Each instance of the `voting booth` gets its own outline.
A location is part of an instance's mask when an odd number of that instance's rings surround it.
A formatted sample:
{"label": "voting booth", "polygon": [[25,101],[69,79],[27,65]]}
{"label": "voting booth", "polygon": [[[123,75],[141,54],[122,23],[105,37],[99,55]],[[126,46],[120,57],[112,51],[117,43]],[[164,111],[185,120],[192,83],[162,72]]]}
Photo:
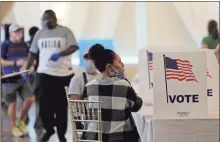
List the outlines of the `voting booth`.
{"label": "voting booth", "polygon": [[[206,56],[205,52],[179,52],[163,53],[154,53],[154,85],[153,89],[154,95],[154,117],[158,119],[182,119],[199,118],[199,119],[207,117],[208,112],[208,108],[206,90],[207,83],[205,74],[206,70]],[[197,59],[201,59],[199,63]]]}
{"label": "voting booth", "polygon": [[[153,53],[152,55],[151,52],[147,52],[149,51],[145,49],[141,49],[139,52],[139,57],[138,74],[138,78],[135,79],[139,81],[136,83],[134,82],[135,85],[138,85],[137,89],[136,89],[138,93],[143,99],[145,106],[152,106],[153,104]],[[148,54],[151,54],[152,56],[150,57],[148,57]],[[152,59],[147,59],[150,58]]]}
{"label": "voting booth", "polygon": [[[153,58],[154,60],[153,54],[155,53],[159,53],[159,50],[154,50],[150,49],[150,50],[145,49],[141,49],[139,52],[139,64],[138,73],[133,81],[134,87],[138,94],[144,99],[145,105],[150,106],[154,105],[153,104],[153,89],[154,81],[153,74],[154,76],[154,71]],[[219,65],[214,54],[214,50],[194,49],[191,50],[185,49],[180,52],[205,52],[206,56],[206,60],[204,64],[206,63],[206,70],[205,70],[207,90],[206,92],[208,97],[207,100],[208,106],[208,110],[209,114],[214,114],[218,117],[219,109]],[[196,61],[202,62],[203,59],[200,58]],[[172,53],[178,51],[169,51]]]}
{"label": "voting booth", "polygon": [[141,120],[135,121],[138,128],[144,130],[141,134],[142,138],[142,142],[219,142],[219,65],[214,54],[214,50],[203,50],[197,49],[165,52],[159,51],[154,51],[149,48],[145,49],[141,49],[139,53],[139,67],[138,74],[133,82],[138,95],[143,98],[144,104],[140,112],[145,116],[146,122],[141,123]]}

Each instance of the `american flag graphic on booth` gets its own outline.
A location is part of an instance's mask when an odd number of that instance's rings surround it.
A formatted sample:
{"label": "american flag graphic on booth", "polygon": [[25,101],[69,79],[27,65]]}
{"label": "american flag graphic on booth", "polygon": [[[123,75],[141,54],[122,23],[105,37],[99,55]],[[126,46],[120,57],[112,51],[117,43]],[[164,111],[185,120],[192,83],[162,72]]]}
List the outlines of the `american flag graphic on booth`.
{"label": "american flag graphic on booth", "polygon": [[151,52],[147,52],[148,54],[148,58],[149,70],[153,70],[153,53]]}
{"label": "american flag graphic on booth", "polygon": [[166,72],[166,76],[167,80],[171,80],[172,79],[182,81],[194,81],[199,82],[196,79],[195,75],[192,70],[192,66],[193,67],[191,63],[187,60],[177,59],[172,59],[168,57],[164,56],[164,60]]}
{"label": "american flag graphic on booth", "polygon": [[206,75],[208,78],[212,78],[211,74],[209,72],[207,68],[206,71]]}

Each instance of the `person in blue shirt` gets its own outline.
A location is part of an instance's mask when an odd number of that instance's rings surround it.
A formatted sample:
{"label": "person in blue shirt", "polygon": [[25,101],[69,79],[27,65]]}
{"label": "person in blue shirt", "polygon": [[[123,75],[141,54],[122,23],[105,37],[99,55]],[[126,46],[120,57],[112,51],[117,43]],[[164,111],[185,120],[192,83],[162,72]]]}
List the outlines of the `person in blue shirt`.
{"label": "person in blue shirt", "polygon": [[[8,109],[9,118],[11,123],[12,129],[12,135],[16,137],[20,137],[25,135],[28,134],[28,130],[25,124],[24,120],[26,119],[27,113],[33,102],[33,95],[31,87],[28,82],[26,77],[21,75],[17,76],[11,77],[4,81],[2,85],[2,92],[8,104],[9,104]],[[25,42],[23,42],[22,37],[23,39],[23,34],[22,27],[15,25],[11,24],[9,28],[9,40],[4,41],[1,46],[1,58],[2,74],[5,75],[20,71],[20,68],[26,64],[26,59],[28,54],[27,49],[28,48]],[[21,113],[20,120],[17,124],[16,121],[16,100],[17,92],[24,101]]]}

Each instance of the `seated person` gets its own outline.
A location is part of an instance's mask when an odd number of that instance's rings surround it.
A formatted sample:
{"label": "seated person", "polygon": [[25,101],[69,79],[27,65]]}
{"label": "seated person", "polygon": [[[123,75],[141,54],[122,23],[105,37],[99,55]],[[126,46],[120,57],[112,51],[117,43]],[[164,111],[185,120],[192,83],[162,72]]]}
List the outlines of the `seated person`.
{"label": "seated person", "polygon": [[83,57],[84,59],[84,64],[85,72],[84,72],[81,74],[77,76],[77,75],[72,78],[70,84],[69,83],[68,93],[69,97],[73,100],[79,100],[81,99],[80,95],[81,97],[84,88],[87,83],[100,76],[100,73],[98,73],[97,69],[96,69],[94,64],[92,60],[90,59],[88,55],[88,51],[87,50]]}
{"label": "seated person", "polygon": [[[120,57],[113,51],[105,48],[99,44],[95,44],[90,48],[89,53],[90,58],[92,59],[97,69],[101,72],[102,76],[100,78],[90,81],[92,82],[87,83],[82,95],[83,98],[87,100],[97,101],[101,101],[102,117],[102,142],[137,142],[141,140],[134,122],[131,112],[137,112],[141,107],[143,102],[141,98],[137,96],[137,95],[128,82],[128,81],[124,80],[124,65],[121,61]],[[89,140],[97,140],[98,134],[94,132],[86,132],[82,135],[84,135],[84,139]]]}
{"label": "seated person", "polygon": [[[90,59],[88,55],[88,51],[86,51],[86,53],[84,55],[84,64],[85,72],[77,76],[74,76],[71,80],[68,90],[68,94],[70,98],[70,99],[75,100],[80,100],[81,98],[82,93],[84,88],[87,83],[96,78],[100,76],[100,72],[99,74],[92,60]],[[83,129],[83,127],[82,123],[78,122],[76,122],[76,128],[79,129]]]}

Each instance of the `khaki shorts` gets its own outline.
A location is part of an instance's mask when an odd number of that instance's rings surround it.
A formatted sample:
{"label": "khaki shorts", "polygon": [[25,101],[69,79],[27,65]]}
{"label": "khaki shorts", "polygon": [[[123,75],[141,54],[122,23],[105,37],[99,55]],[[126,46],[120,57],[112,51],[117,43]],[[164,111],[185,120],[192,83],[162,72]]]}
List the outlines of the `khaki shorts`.
{"label": "khaki shorts", "polygon": [[24,100],[30,97],[33,97],[33,90],[30,84],[30,83],[26,82],[28,83],[18,82],[20,83],[3,83],[2,85],[2,89],[3,97],[5,97],[5,101],[8,103],[11,103],[16,101],[17,99],[17,94],[22,98],[20,99]]}

